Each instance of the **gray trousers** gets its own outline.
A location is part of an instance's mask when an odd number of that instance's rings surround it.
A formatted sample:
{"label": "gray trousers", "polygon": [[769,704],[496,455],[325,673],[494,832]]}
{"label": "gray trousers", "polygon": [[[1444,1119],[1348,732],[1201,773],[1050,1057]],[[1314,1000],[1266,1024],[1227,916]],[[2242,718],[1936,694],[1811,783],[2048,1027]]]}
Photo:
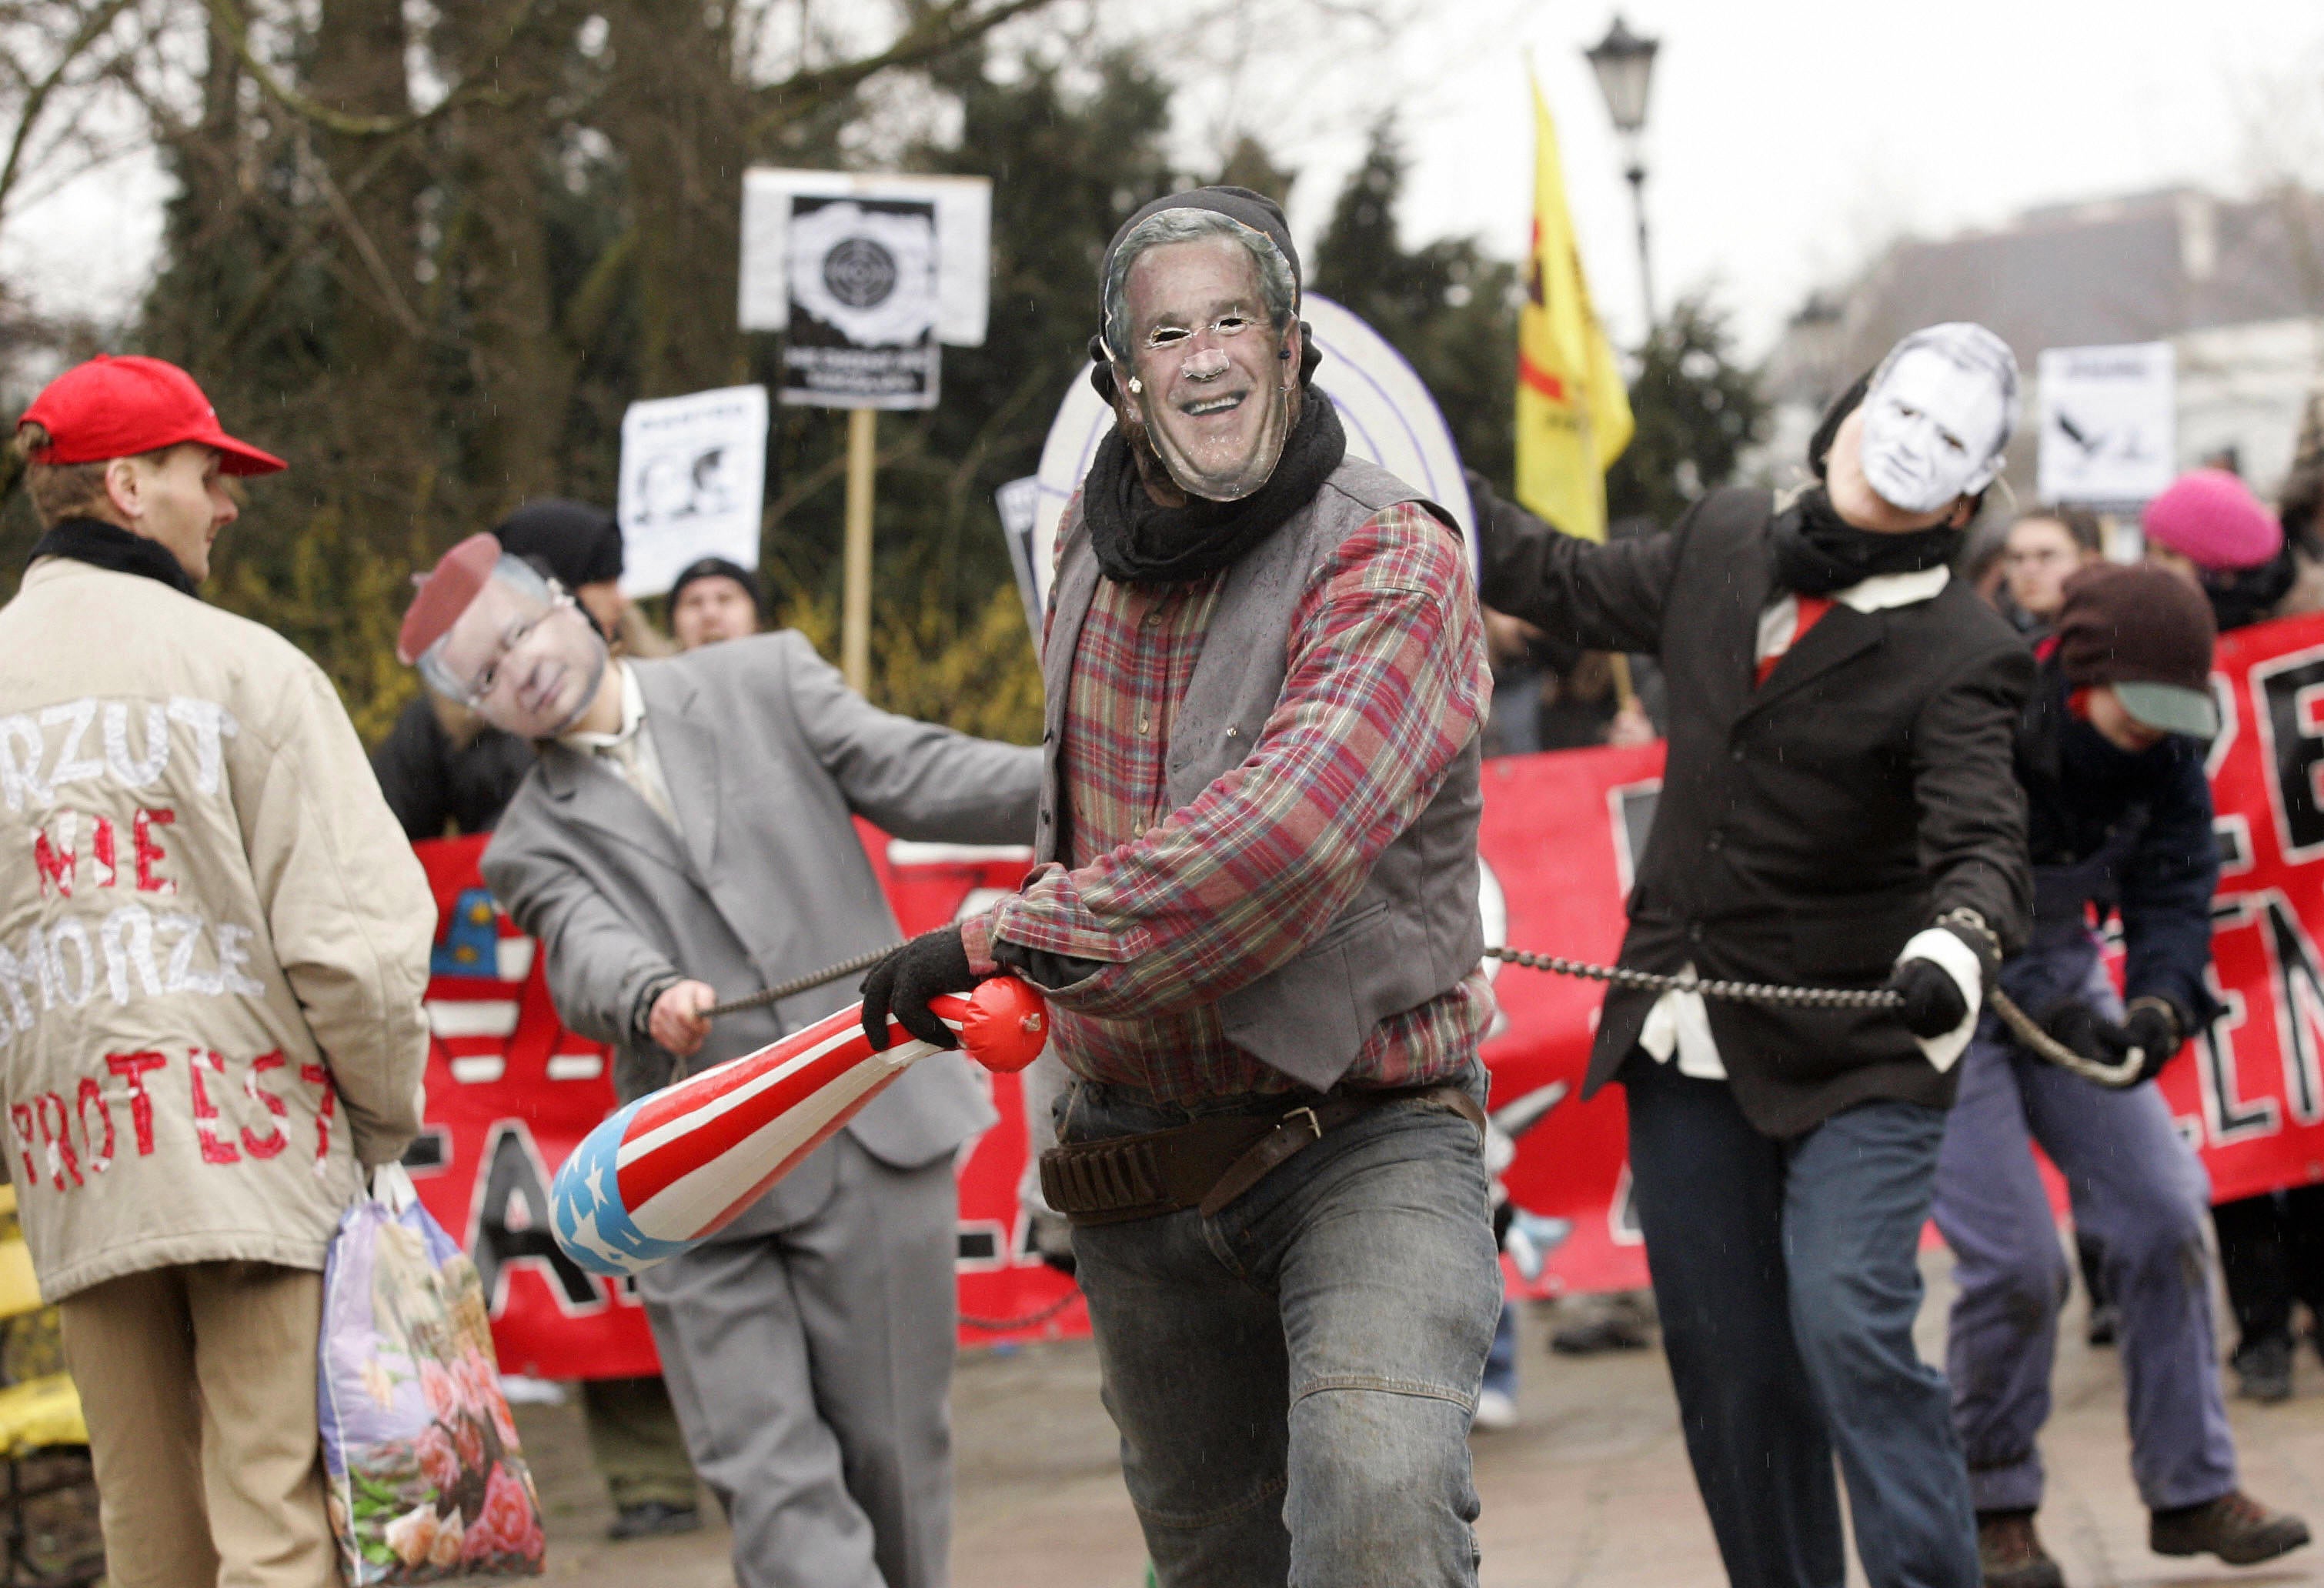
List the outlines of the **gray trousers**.
{"label": "gray trousers", "polygon": [[[2120,1342],[2136,1483],[2146,1506],[2163,1509],[2203,1503],[2236,1487],[2235,1455],[2220,1388],[2205,1234],[2208,1180],[2153,1085],[2110,1092],[2031,1057],[2006,1040],[1991,1014],[1962,1059],[1961,1087],[1940,1155],[1934,1217],[1958,1260],[1947,1355],[1955,1422],[1969,1464],[1973,1500],[1980,1510],[2032,1509],[2042,1502],[2043,1469],[2036,1439],[2049,1415],[2058,1317],[2070,1273],[2031,1149],[2036,1141],[2071,1184],[2080,1224],[2103,1245],[2107,1291],[2121,1310]],[[2061,962],[2057,979],[2070,987],[2080,978],[2073,963]]]}
{"label": "gray trousers", "polygon": [[951,1156],[908,1171],[886,1166],[844,1132],[821,1151],[837,1155],[833,1193],[811,1216],[771,1234],[710,1243],[646,1271],[639,1283],[692,1461],[726,1510],[734,1535],[733,1565],[740,1588],[940,1588],[948,1579],[951,1483],[948,1393],[955,1347],[956,1189]]}

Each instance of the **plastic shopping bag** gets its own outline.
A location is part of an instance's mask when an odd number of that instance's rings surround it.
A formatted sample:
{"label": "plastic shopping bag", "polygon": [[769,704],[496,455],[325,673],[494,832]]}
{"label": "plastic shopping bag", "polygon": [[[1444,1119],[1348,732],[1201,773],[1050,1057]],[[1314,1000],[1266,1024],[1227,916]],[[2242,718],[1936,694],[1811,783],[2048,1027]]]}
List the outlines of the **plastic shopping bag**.
{"label": "plastic shopping bag", "polygon": [[499,1381],[482,1284],[472,1262],[420,1206],[401,1165],[374,1170],[373,1194],[346,1213],[327,1256],[318,1381],[319,1409],[332,1519],[351,1586],[539,1574],[546,1547],[539,1501]]}

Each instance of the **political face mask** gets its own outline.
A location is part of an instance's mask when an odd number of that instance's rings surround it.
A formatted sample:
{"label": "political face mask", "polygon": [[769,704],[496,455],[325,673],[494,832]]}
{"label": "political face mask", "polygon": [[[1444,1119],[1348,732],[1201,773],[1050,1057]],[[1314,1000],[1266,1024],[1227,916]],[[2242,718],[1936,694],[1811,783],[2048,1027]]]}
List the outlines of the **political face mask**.
{"label": "political face mask", "polygon": [[1865,397],[1860,462],[1867,482],[1885,501],[1908,513],[1935,513],[1960,497],[1981,491],[1998,472],[2016,419],[2018,376],[2014,355],[1999,338],[1979,326],[1955,322],[1915,333],[1900,342],[1882,363]]}
{"label": "political face mask", "polygon": [[1128,347],[1118,351],[1130,375],[1125,389],[1144,436],[1176,484],[1190,495],[1224,502],[1240,500],[1258,491],[1273,473],[1290,430],[1296,364],[1291,357],[1290,324],[1276,329],[1266,303],[1258,264],[1250,251],[1232,237],[1211,235],[1152,246],[1135,258],[1127,277]]}
{"label": "political face mask", "polygon": [[504,556],[457,620],[418,661],[423,676],[439,693],[473,710],[493,726],[527,739],[551,739],[569,730],[595,700],[611,658],[604,639],[571,596],[518,559]]}

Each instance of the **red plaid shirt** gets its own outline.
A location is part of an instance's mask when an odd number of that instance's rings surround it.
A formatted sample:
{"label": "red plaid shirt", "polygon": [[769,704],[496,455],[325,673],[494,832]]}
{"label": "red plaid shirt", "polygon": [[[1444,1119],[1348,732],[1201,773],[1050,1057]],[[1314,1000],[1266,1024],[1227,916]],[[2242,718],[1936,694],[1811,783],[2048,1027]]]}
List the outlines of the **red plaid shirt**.
{"label": "red plaid shirt", "polygon": [[[1289,1088],[1296,1083],[1227,1042],[1213,1002],[1288,960],[1353,901],[1377,858],[1425,808],[1457,756],[1479,730],[1491,689],[1471,572],[1458,540],[1421,507],[1401,503],[1375,515],[1313,574],[1289,628],[1286,684],[1248,758],[1183,808],[1170,808],[1163,768],[1176,711],[1197,661],[1224,575],[1160,588],[1099,582],[1076,647],[1061,745],[1073,865],[1051,865],[963,932],[973,966],[989,972],[992,939],[1102,963],[1104,969],[1051,994],[1055,1047],[1083,1078],[1137,1087],[1171,1102]],[[1441,996],[1379,1023],[1346,1076],[1353,1086],[1397,1087],[1445,1079],[1467,1066],[1493,1013],[1488,983],[1480,970]]]}

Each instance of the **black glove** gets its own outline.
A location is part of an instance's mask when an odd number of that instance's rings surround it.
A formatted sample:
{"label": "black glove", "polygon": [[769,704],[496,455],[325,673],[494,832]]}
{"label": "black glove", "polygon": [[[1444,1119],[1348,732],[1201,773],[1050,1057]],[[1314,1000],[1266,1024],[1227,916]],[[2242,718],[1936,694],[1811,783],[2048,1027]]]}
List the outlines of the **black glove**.
{"label": "black glove", "polygon": [[2124,1051],[2135,1048],[2143,1051],[2143,1060],[2137,1079],[2140,1083],[2155,1079],[2180,1051],[2184,1041],[2188,1023],[2172,1005],[2160,998],[2144,997],[2134,1001],[2121,1027]]}
{"label": "black glove", "polygon": [[875,1052],[890,1046],[890,1014],[915,1038],[944,1049],[958,1048],[957,1036],[929,1009],[929,1000],[937,995],[972,991],[982,978],[972,972],[958,925],[947,925],[920,935],[901,945],[872,968],[862,984],[862,1026]]}
{"label": "black glove", "polygon": [[2046,1034],[2081,1058],[2096,1062],[2111,1064],[2118,1060],[2127,1045],[2123,1040],[2123,1029],[2097,1013],[2089,1005],[2078,999],[2067,999],[2045,1012],[2040,1023]]}
{"label": "black glove", "polygon": [[1898,964],[1886,987],[1904,999],[1898,1018],[1915,1037],[1927,1039],[1943,1035],[1958,1028],[1969,1014],[1969,1006],[1958,983],[1948,970],[1932,960],[1914,957]]}
{"label": "black glove", "polygon": [[2104,1017],[2080,1000],[2069,1000],[2051,1009],[2041,1023],[2049,1035],[2082,1058],[2109,1065],[2118,1064],[2135,1049],[2142,1051],[2141,1068],[2126,1087],[2153,1079],[2178,1052],[2184,1040],[2184,1023],[2172,1005],[2160,998],[2136,999],[2124,1021],[2117,1023]]}

